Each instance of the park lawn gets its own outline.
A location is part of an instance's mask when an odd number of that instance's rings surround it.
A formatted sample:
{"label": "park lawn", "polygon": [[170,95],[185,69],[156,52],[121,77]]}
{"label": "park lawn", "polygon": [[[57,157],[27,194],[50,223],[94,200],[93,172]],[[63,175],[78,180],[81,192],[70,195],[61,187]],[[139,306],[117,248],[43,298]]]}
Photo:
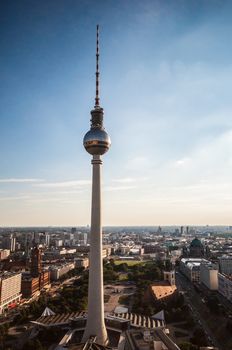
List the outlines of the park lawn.
{"label": "park lawn", "polygon": [[128,274],[126,273],[121,273],[117,276],[119,277],[119,281],[124,281],[128,280]]}
{"label": "park lawn", "polygon": [[128,266],[132,266],[140,264],[141,265],[145,263],[145,261],[128,260],[127,260],[114,260],[114,264],[117,265],[124,264],[124,263],[128,265]]}

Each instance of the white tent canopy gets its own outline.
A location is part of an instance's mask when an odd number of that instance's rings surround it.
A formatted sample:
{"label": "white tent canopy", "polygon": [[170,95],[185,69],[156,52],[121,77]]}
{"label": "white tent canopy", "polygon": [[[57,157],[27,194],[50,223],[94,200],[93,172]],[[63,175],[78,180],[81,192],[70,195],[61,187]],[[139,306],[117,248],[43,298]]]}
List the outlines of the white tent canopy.
{"label": "white tent canopy", "polygon": [[41,316],[52,316],[56,314],[50,309],[51,308],[46,307]]}
{"label": "white tent canopy", "polygon": [[161,311],[152,316],[152,319],[160,320],[165,321],[164,312],[164,310],[161,310]]}

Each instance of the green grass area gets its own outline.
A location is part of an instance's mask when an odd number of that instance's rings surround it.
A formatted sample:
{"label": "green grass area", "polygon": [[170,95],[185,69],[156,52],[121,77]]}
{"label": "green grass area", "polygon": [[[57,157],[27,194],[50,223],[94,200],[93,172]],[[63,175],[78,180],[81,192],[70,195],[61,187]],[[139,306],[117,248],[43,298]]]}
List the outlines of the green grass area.
{"label": "green grass area", "polygon": [[120,273],[118,277],[119,279],[119,281],[124,281],[128,280],[128,274],[126,273]]}
{"label": "green grass area", "polygon": [[143,265],[147,262],[145,261],[129,260],[114,260],[114,264],[117,265],[119,265],[125,263],[129,266],[139,265]]}

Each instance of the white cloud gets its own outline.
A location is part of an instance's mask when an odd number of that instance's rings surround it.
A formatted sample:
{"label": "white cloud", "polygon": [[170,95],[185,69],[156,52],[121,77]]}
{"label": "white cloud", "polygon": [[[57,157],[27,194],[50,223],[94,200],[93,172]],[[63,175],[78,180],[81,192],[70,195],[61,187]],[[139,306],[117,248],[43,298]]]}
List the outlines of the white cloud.
{"label": "white cloud", "polygon": [[105,186],[104,191],[125,191],[129,190],[134,189],[137,187],[135,186],[109,186],[107,187],[106,188]]}
{"label": "white cloud", "polygon": [[123,178],[119,179],[113,179],[114,182],[123,183],[132,183],[136,181],[136,179],[134,178]]}
{"label": "white cloud", "polygon": [[75,181],[71,181],[55,182],[48,182],[34,185],[38,187],[55,188],[73,188],[85,186],[92,184],[90,180],[73,180]]}
{"label": "white cloud", "polygon": [[186,166],[191,160],[190,158],[186,157],[181,159],[180,159],[176,161],[175,161],[174,165],[178,167],[181,166]]}
{"label": "white cloud", "polygon": [[146,155],[142,155],[130,159],[127,164],[127,168],[131,169],[129,170],[133,170],[144,169],[150,166],[150,162],[149,157],[146,156]]}
{"label": "white cloud", "polygon": [[70,203],[68,202],[76,203],[80,201],[79,199],[70,200],[66,198],[53,197],[41,198],[43,197],[39,198],[38,197],[33,198],[27,197],[29,198],[26,198],[28,203],[42,203],[46,202],[61,203]]}
{"label": "white cloud", "polygon": [[41,182],[45,181],[43,179],[31,178],[7,178],[3,179],[0,179],[0,183],[30,183]]}
{"label": "white cloud", "polygon": [[26,195],[24,196],[18,195],[20,196],[10,196],[0,197],[0,201],[8,201],[23,200],[28,199],[31,197]]}
{"label": "white cloud", "polygon": [[125,184],[141,182],[145,181],[149,178],[145,177],[140,177],[136,178],[126,177],[127,178],[113,179],[113,183],[114,182]]}

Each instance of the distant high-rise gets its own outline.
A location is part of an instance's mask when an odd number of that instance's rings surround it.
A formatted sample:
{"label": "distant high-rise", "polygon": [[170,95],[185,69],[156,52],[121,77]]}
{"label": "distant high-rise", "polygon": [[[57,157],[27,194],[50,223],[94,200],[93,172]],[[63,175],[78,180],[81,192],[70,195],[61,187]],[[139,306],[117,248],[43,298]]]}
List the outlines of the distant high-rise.
{"label": "distant high-rise", "polygon": [[109,137],[103,126],[103,108],[100,107],[99,100],[99,28],[97,25],[97,38],[96,61],[96,89],[95,104],[94,108],[91,112],[91,128],[86,134],[83,141],[84,146],[87,152],[93,156],[92,161],[93,168],[92,179],[92,202],[91,221],[90,244],[90,262],[89,277],[88,300],[88,311],[87,322],[83,338],[83,342],[87,341],[89,337],[96,336],[97,343],[103,345],[107,344],[108,338],[104,318],[104,303],[103,280],[102,238],[101,211],[101,166],[102,164],[101,155],[107,152],[110,146],[111,142]]}
{"label": "distant high-rise", "polygon": [[184,232],[184,228],[185,227],[181,226],[180,231],[181,236],[183,236]]}
{"label": "distant high-rise", "polygon": [[26,233],[25,238],[24,246],[25,252],[25,256],[26,260],[29,260],[30,258],[30,252],[31,240],[30,238],[32,237],[27,234],[29,233]]}
{"label": "distant high-rise", "polygon": [[50,234],[46,232],[45,232],[44,236],[46,237],[44,237],[45,241],[45,244],[48,248],[50,245]]}
{"label": "distant high-rise", "polygon": [[16,248],[16,237],[12,234],[9,236],[4,238],[3,243],[3,248],[8,249],[12,252],[14,252]]}
{"label": "distant high-rise", "polygon": [[75,234],[77,230],[74,226],[72,229],[71,227],[71,233],[74,234]]}

